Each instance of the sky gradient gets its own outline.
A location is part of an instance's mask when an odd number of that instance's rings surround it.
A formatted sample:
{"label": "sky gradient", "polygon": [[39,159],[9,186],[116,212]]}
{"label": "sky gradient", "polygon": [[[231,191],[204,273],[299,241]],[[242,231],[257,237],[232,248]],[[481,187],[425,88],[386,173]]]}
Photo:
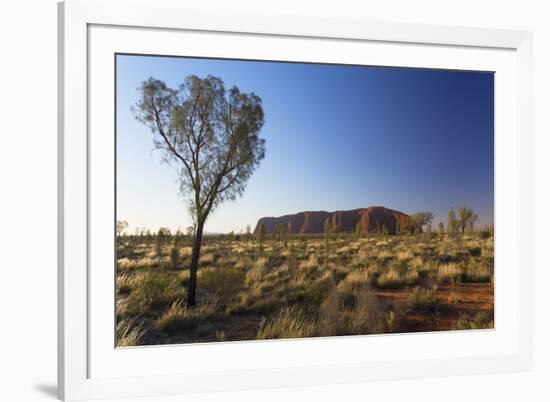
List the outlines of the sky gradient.
{"label": "sky gradient", "polygon": [[235,85],[243,92],[254,92],[262,98],[266,122],[260,136],[266,139],[266,157],[248,182],[244,195],[235,201],[222,204],[209,216],[205,232],[238,232],[250,225],[253,229],[259,218],[315,210],[335,211],[379,205],[410,214],[419,211],[434,212],[434,225],[445,221],[449,208],[467,205],[479,214],[478,226],[493,223],[494,185],[493,171],[494,155],[494,78],[493,73],[399,68],[245,61],[117,55],[117,219],[128,221],[130,234],[139,226],[155,231],[160,227],[185,230],[191,223],[186,199],[179,193],[176,170],[161,161],[161,152],[153,149],[153,132],[135,119],[130,107],[138,100],[140,83],[150,77],[159,78],[175,89],[190,74],[203,78],[210,74],[222,78],[227,89]]}

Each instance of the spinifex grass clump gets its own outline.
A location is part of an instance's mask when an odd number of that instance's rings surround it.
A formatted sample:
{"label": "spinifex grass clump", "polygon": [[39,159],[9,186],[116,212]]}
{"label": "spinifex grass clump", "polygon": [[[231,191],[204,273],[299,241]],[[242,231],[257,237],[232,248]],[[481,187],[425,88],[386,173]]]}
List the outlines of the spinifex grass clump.
{"label": "spinifex grass clump", "polygon": [[287,307],[289,308],[284,308],[275,313],[273,317],[269,320],[265,318],[261,321],[256,337],[258,339],[273,339],[300,338],[314,336],[316,329],[316,322],[305,313],[296,307]]}
{"label": "spinifex grass clump", "polygon": [[188,307],[182,299],[173,303],[169,309],[165,311],[159,319],[155,323],[156,330],[171,332],[193,328],[199,325],[202,321],[207,319],[214,315],[216,310],[216,299],[208,299],[193,307]]}

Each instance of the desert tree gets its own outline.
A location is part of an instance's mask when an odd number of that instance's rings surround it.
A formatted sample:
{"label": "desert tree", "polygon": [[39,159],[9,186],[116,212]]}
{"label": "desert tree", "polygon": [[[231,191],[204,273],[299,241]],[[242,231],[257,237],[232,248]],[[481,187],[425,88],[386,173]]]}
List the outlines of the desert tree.
{"label": "desert tree", "polygon": [[445,232],[445,227],[443,222],[439,222],[438,227],[439,234],[443,235]]}
{"label": "desert tree", "polygon": [[458,223],[455,212],[453,208],[452,208],[448,211],[447,222],[447,232],[450,233],[456,233],[458,228]]}
{"label": "desert tree", "polygon": [[259,250],[261,254],[263,251],[263,246],[265,239],[266,232],[265,227],[266,226],[262,223],[260,223],[258,229],[258,236]]}
{"label": "desert tree", "polygon": [[165,227],[161,227],[158,231],[157,236],[164,240],[165,240],[171,237],[171,231],[169,228]]}
{"label": "desert tree", "polygon": [[245,230],[246,235],[246,239],[249,240],[252,238],[251,229],[250,225],[247,225],[246,228],[246,232]]}
{"label": "desert tree", "polygon": [[116,236],[118,237],[122,236],[125,231],[128,227],[128,222],[126,221],[118,221],[117,219],[116,226]]}
{"label": "desert tree", "polygon": [[160,227],[156,235],[156,254],[159,261],[159,265],[160,265],[162,256],[162,247],[168,238],[170,238],[171,235],[170,228]]}
{"label": "desert tree", "polygon": [[474,231],[475,227],[475,223],[478,219],[479,217],[475,212],[474,214],[472,210],[472,213],[468,222],[469,230],[472,234]]}
{"label": "desert tree", "polygon": [[413,233],[422,233],[423,226],[428,226],[429,228],[433,219],[433,213],[426,211],[422,211],[414,214],[410,216],[410,223],[411,229]]}
{"label": "desert tree", "polygon": [[458,223],[462,233],[465,233],[467,227],[473,229],[474,224],[478,217],[471,208],[469,208],[466,206],[462,206],[458,208]]}
{"label": "desert tree", "polygon": [[175,247],[179,247],[181,241],[182,235],[182,231],[181,233],[180,229],[177,229],[173,237],[173,246]]}
{"label": "desert tree", "polygon": [[154,135],[154,147],[162,151],[163,159],[177,170],[181,194],[189,201],[189,209],[194,225],[192,254],[186,304],[195,305],[196,281],[204,227],[209,215],[218,205],[227,200],[234,200],[244,192],[247,182],[265,155],[265,140],[259,136],[264,123],[264,114],[260,97],[252,93],[243,93],[235,86],[226,91],[223,81],[219,78],[210,75],[203,79],[196,76],[188,76],[180,86],[174,89],[169,87],[161,80],[150,78],[142,83],[139,89],[140,98],[133,108],[136,118],[150,128]]}
{"label": "desert tree", "polygon": [[171,247],[170,254],[170,261],[172,269],[176,270],[179,266],[180,256],[179,247],[175,244]]}

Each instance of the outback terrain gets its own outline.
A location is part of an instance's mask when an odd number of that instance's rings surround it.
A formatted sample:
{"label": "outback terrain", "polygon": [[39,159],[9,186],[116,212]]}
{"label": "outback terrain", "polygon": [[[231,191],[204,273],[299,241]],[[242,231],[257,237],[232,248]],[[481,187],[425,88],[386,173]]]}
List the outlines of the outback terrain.
{"label": "outback terrain", "polygon": [[494,242],[492,230],[440,232],[405,230],[410,224],[407,215],[379,207],[351,211],[304,213],[277,218],[262,218],[254,230],[247,233],[203,236],[197,279],[197,304],[189,308],[185,302],[193,240],[190,235],[162,233],[118,236],[117,241],[116,299],[117,346],[123,346],[348,335],[493,328]]}

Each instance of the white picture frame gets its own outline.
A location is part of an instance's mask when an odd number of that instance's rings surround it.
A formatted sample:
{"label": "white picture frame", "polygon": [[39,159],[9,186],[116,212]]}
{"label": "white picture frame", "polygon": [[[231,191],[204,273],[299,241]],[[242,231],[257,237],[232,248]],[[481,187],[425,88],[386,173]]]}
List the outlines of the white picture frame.
{"label": "white picture frame", "polygon": [[[373,380],[506,372],[529,370],[532,364],[531,305],[532,190],[531,145],[532,38],[530,32],[348,20],[327,20],[269,15],[252,15],[205,12],[186,8],[177,0],[70,0],[59,4],[59,117],[59,249],[58,390],[60,399],[75,400],[102,398],[158,396],[183,393],[353,382]],[[507,267],[497,279],[495,331],[489,332],[468,331],[449,334],[340,337],[332,339],[228,343],[145,348],[135,352],[111,349],[99,340],[107,328],[94,292],[111,290],[94,268],[97,260],[90,248],[90,240],[108,235],[95,218],[105,212],[95,199],[110,190],[93,187],[93,176],[113,174],[108,163],[101,170],[95,161],[104,159],[92,149],[110,139],[96,133],[98,129],[107,130],[114,125],[108,108],[101,108],[112,90],[109,55],[130,50],[173,55],[186,35],[207,35],[233,43],[232,49],[218,49],[216,55],[298,60],[325,60],[345,62],[351,53],[346,47],[365,46],[372,51],[367,62],[394,65],[467,69],[491,69],[497,72],[495,101],[497,118],[495,133],[495,176],[506,176],[506,180],[496,180],[496,236],[495,263]],[[193,371],[178,372],[175,359],[160,371],[141,369],[159,366],[155,363],[185,354],[187,359],[202,359],[204,365]],[[387,357],[375,356],[374,350],[384,351],[390,343],[395,351],[414,349],[415,354]],[[164,49],[147,43],[147,37],[166,38]],[[449,343],[457,346],[453,354],[436,353],[438,347],[444,350]],[[318,50],[300,52],[303,40]],[[258,43],[269,45],[258,57]],[[369,350],[369,359],[354,351]],[[205,44],[203,56],[215,50]],[[514,216],[501,224],[498,216]],[[421,345],[432,345],[434,351],[424,350]],[[135,44],[135,35],[141,35],[138,48]]]}

